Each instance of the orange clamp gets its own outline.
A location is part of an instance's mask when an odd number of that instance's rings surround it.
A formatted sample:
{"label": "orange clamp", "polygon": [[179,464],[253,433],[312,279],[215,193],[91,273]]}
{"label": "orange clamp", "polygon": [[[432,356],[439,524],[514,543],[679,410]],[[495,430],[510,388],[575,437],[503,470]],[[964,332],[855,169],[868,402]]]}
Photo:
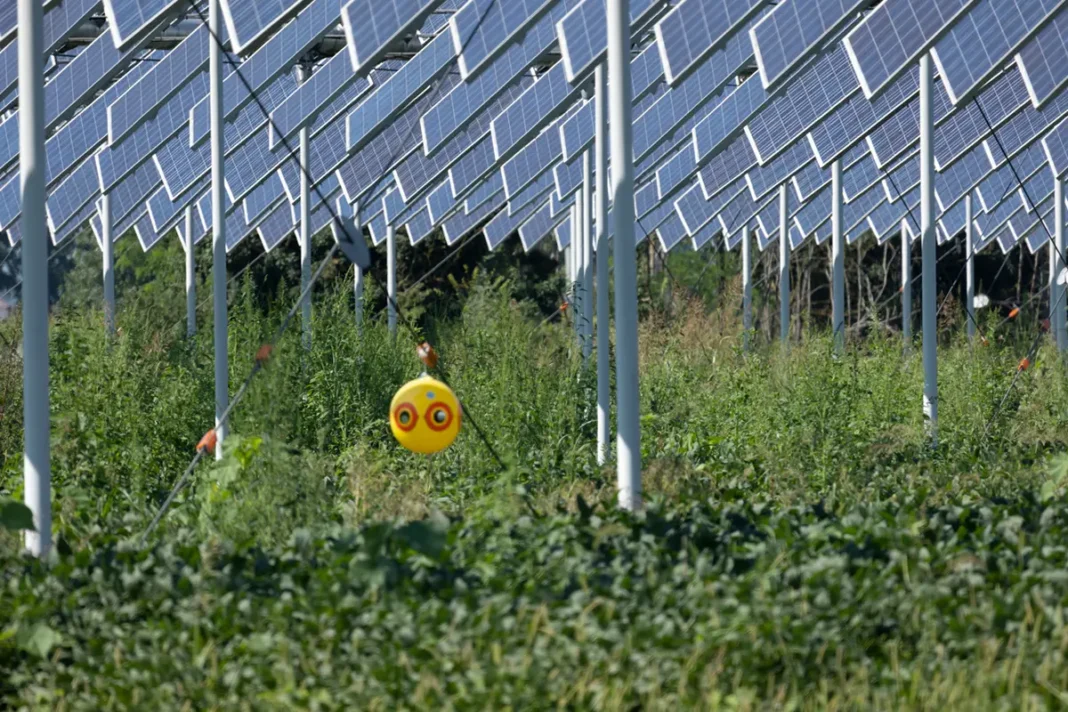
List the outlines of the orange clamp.
{"label": "orange clamp", "polygon": [[258,350],[255,356],[255,360],[261,367],[266,365],[272,354],[273,350],[273,346],[270,344],[263,344]]}
{"label": "orange clamp", "polygon": [[1010,319],[1012,319],[1019,315],[1020,311],[1020,307],[1015,307],[1009,312],[1008,317]]}
{"label": "orange clamp", "polygon": [[428,370],[433,369],[437,366],[439,357],[436,351],[429,343],[424,341],[417,348],[417,356],[424,364]]}
{"label": "orange clamp", "polygon": [[1030,360],[1025,356],[1019,363],[1018,367],[1018,371],[1022,372],[1028,369],[1031,364]]}
{"label": "orange clamp", "polygon": [[567,303],[566,301],[560,304],[559,311],[562,312],[566,312],[569,307],[568,301]]}
{"label": "orange clamp", "polygon": [[195,449],[199,452],[206,451],[210,454],[214,454],[217,443],[218,437],[215,429],[211,429],[205,434],[198,443]]}

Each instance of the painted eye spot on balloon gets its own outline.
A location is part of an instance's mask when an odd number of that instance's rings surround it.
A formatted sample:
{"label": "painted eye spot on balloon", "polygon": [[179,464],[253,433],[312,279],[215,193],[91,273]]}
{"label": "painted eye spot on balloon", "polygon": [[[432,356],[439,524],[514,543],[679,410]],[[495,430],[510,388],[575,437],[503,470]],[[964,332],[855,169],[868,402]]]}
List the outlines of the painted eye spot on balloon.
{"label": "painted eye spot on balloon", "polygon": [[426,396],[427,400],[434,400],[435,398],[435,393],[432,391],[427,391]]}
{"label": "painted eye spot on balloon", "polygon": [[398,406],[394,412],[394,416],[398,427],[405,432],[409,432],[414,428],[418,421],[417,411],[413,405],[409,403],[403,403]]}
{"label": "painted eye spot on balloon", "polygon": [[441,432],[445,430],[452,424],[453,418],[453,414],[450,408],[444,403],[436,403],[429,408],[426,414],[427,425],[435,432]]}

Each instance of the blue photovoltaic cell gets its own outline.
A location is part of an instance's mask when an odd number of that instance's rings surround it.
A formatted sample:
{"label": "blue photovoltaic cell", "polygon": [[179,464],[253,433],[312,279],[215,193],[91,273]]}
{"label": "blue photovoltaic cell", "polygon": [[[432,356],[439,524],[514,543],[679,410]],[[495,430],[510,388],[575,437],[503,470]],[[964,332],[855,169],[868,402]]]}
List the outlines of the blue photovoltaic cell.
{"label": "blue photovoltaic cell", "polygon": [[759,161],[765,163],[783,151],[860,88],[846,54],[839,45],[824,55],[800,74],[796,82],[789,85],[783,94],[774,99],[746,124],[745,132],[752,142]]}
{"label": "blue photovoltaic cell", "polygon": [[[241,201],[244,212],[246,222],[253,225],[267,213],[272,211],[277,202],[286,195],[284,185],[278,173],[272,173],[263,183],[255,188]],[[230,195],[231,202],[238,202],[233,200],[234,196]]]}
{"label": "blue photovoltaic cell", "polygon": [[932,56],[952,101],[956,105],[971,98],[984,81],[1011,59],[1014,52],[1044,23],[1051,17],[1052,12],[1064,4],[1064,0],[978,0],[972,8],[951,27],[932,49]]}
{"label": "blue photovoltaic cell", "polygon": [[119,97],[107,108],[108,140],[111,145],[117,144],[153,114],[156,108],[166,102],[199,73],[203,71],[208,61],[210,35],[206,26],[199,26],[174,49],[167,53],[135,84]]}
{"label": "blue photovoltaic cell", "polygon": [[[307,0],[220,0],[223,17],[234,52],[243,55],[283,21],[293,16],[296,11],[307,12],[301,8],[307,4]],[[345,0],[331,0],[336,7]]]}
{"label": "blue photovoltaic cell", "polygon": [[733,140],[729,146],[701,168],[698,175],[705,199],[712,197],[722,190],[733,184],[753,167],[757,164],[750,142],[742,135]]}
{"label": "blue photovoltaic cell", "polygon": [[[997,130],[997,141],[986,140],[986,144],[993,163],[999,166],[1006,158],[1012,160],[1032,142],[1048,133],[1068,110],[1068,94],[1062,93],[1049,102],[1040,109],[1035,109],[1029,104]],[[1000,151],[1007,151],[1007,156]]]}
{"label": "blue photovoltaic cell", "polygon": [[493,198],[499,193],[504,190],[504,183],[503,178],[500,172],[496,172],[489,177],[470,192],[464,201],[464,210],[468,212],[475,210],[483,204]]}
{"label": "blue photovoltaic cell", "polygon": [[140,51],[136,48],[123,52],[117,51],[110,37],[103,33],[66,65],[45,85],[44,100],[46,131],[71,117],[78,108],[92,100],[98,91],[109,83]]}
{"label": "blue photovoltaic cell", "polygon": [[767,0],[683,0],[655,25],[656,37],[664,67],[664,72],[669,84],[673,85],[698,66],[703,59],[720,47],[737,29],[761,10]]}
{"label": "blue photovoltaic cell", "polygon": [[108,25],[115,48],[126,49],[175,14],[185,6],[183,0],[102,0]]}
{"label": "blue photovoltaic cell", "polygon": [[[97,216],[96,206],[94,201],[86,204],[78,214],[68,221],[66,225],[57,232],[50,232],[53,246],[57,245],[76,234],[85,228],[87,222]],[[17,224],[12,234],[18,235]],[[17,237],[12,243],[17,242]]]}
{"label": "blue photovoltaic cell", "polygon": [[[450,38],[445,34],[440,34],[379,86],[347,116],[346,122],[348,150],[354,151],[366,144],[400,110],[438,78],[450,67],[455,56]],[[443,93],[460,81],[454,74],[443,80],[444,86],[439,85],[435,90]]]}
{"label": "blue photovoltaic cell", "polygon": [[[118,145],[103,150],[99,159],[101,183],[107,190],[142,163],[150,159],[158,148],[176,137],[188,120],[187,108],[208,92],[208,76],[206,72],[202,72],[159,109],[154,118],[143,123]],[[5,124],[0,124],[1,133]]]}
{"label": "blue photovoltaic cell", "polygon": [[386,52],[402,37],[418,28],[432,11],[441,4],[441,0],[352,0],[346,4],[341,13],[347,46],[353,69],[365,76],[370,68],[384,58]]}
{"label": "blue photovoltaic cell", "polygon": [[1068,118],[1057,124],[1042,140],[1042,145],[1053,173],[1059,177],[1064,177],[1068,170]]}
{"label": "blue photovoltaic cell", "polygon": [[296,232],[293,222],[290,207],[285,201],[280,201],[266,217],[260,222],[256,228],[265,252],[269,252],[275,248]]}
{"label": "blue photovoltaic cell", "polygon": [[554,235],[556,239],[557,249],[561,252],[570,245],[571,233],[571,220],[570,211],[567,211],[568,215],[558,224],[554,230]]}
{"label": "blue photovoltaic cell", "polygon": [[468,81],[488,65],[522,34],[524,30],[542,18],[555,5],[564,11],[554,11],[554,22],[561,17],[566,10],[577,5],[577,0],[493,0],[470,0],[450,18],[450,30],[459,59],[459,65],[463,78]]}
{"label": "blue photovoltaic cell", "polygon": [[[245,221],[243,211],[228,205],[226,214],[224,218],[224,226],[226,247],[227,253],[235,247],[253,231]],[[212,232],[213,224],[212,194],[210,190],[196,203],[196,211],[199,218],[199,227],[205,233]]]}
{"label": "blue photovoltaic cell", "polygon": [[426,101],[420,100],[412,105],[363,149],[351,155],[337,168],[338,176],[349,203],[358,203],[363,196],[376,192],[391,178],[390,171],[418,148],[416,127],[420,116],[426,111]]}
{"label": "blue photovoltaic cell", "polygon": [[422,133],[425,152],[430,156],[447,141],[463,129],[469,120],[510,86],[514,85],[515,80],[556,42],[552,24],[554,13],[549,14],[534,25],[518,43],[512,45],[483,72],[473,79],[461,82],[435,104],[421,120]]}
{"label": "blue photovoltaic cell", "polygon": [[873,131],[899,109],[917,96],[919,87],[918,72],[905,72],[892,82],[887,89],[873,100],[869,100],[863,93],[856,93],[824,119],[809,129],[808,137],[820,166],[824,168],[862,141],[866,135]]}
{"label": "blue photovoltaic cell", "polygon": [[559,141],[555,140],[555,127],[551,127],[528,144],[512,158],[504,163],[502,167],[506,194],[511,195],[517,192],[539,176],[549,170],[560,160],[561,156]]}
{"label": "blue photovoltaic cell", "polygon": [[764,165],[755,167],[749,170],[746,175],[747,184],[757,200],[771,192],[795,173],[806,165],[814,160],[811,148],[806,140],[802,139],[798,141],[775,159]]}
{"label": "blue photovoltaic cell", "polygon": [[479,140],[488,136],[490,122],[520,94],[532,81],[525,76],[504,89],[498,96],[468,119],[460,132],[456,133],[429,157],[423,150],[414,152],[399,163],[395,171],[395,178],[406,200],[410,202],[445,175],[446,171]]}
{"label": "blue photovoltaic cell", "polygon": [[[71,34],[77,28],[94,13],[98,11],[101,0],[65,0],[61,2],[54,2],[45,8],[42,23],[42,34],[44,42],[44,54],[48,55],[55,51]],[[16,87],[18,79],[18,35],[0,51],[0,95],[5,94]],[[9,0],[3,0],[2,6],[15,8],[17,4]]]}
{"label": "blue photovoltaic cell", "polygon": [[561,114],[579,94],[578,90],[565,80],[562,63],[557,62],[490,124],[495,156],[496,160],[505,160],[515,154],[518,149],[536,135],[541,128]]}
{"label": "blue photovoltaic cell", "polygon": [[780,81],[823,45],[829,36],[854,17],[858,10],[868,4],[870,0],[785,0],[774,7],[750,32],[758,66],[765,88],[770,88]]}
{"label": "blue photovoltaic cell", "polygon": [[666,201],[689,183],[696,172],[697,168],[693,153],[688,147],[684,146],[656,172],[656,179],[660,201]]}
{"label": "blue photovoltaic cell", "polygon": [[961,159],[946,170],[940,173],[935,182],[936,197],[942,210],[947,210],[960,200],[973,189],[990,173],[991,169],[989,161],[982,146],[977,146],[966,153]]}
{"label": "blue photovoltaic cell", "polygon": [[[566,74],[568,81],[573,83],[586,77],[593,68],[605,58],[607,49],[606,14],[606,0],[583,0],[562,18],[556,27]],[[636,29],[663,4],[662,0],[632,0],[629,9],[632,32]]]}
{"label": "blue photovoltaic cell", "polygon": [[413,246],[418,244],[431,235],[434,229],[430,222],[426,209],[421,209],[410,215],[404,227],[409,237],[409,241]]}
{"label": "blue photovoltaic cell", "polygon": [[652,44],[638,54],[631,62],[631,76],[633,101],[637,102],[656,87],[661,85],[664,78],[663,67],[657,46]]}
{"label": "blue photovoltaic cell", "polygon": [[[253,99],[248,89],[258,92],[288,70],[329,32],[336,26],[340,15],[340,3],[344,0],[314,0],[295,18],[274,35],[255,53],[226,76],[223,83],[224,120],[229,121]],[[208,138],[210,127],[210,101],[206,95],[190,112],[190,145],[195,147]],[[261,0],[228,0],[248,6]]]}
{"label": "blue photovoltaic cell", "polygon": [[683,241],[688,235],[679,217],[676,214],[672,214],[657,227],[656,232],[664,252],[668,252]]}
{"label": "blue photovoltaic cell", "polygon": [[[459,159],[449,170],[449,176],[454,195],[459,196],[465,196],[486,174],[494,162],[494,155],[492,141],[488,135],[474,144],[469,152]],[[555,145],[559,142],[551,142]],[[507,175],[505,179],[507,185]]]}
{"label": "blue photovoltaic cell", "polygon": [[519,236],[525,252],[529,252],[563,220],[563,215],[554,216],[550,202],[546,202],[530,216],[528,220],[519,227]]}
{"label": "blue photovoltaic cell", "polygon": [[400,191],[394,187],[390,187],[383,198],[381,199],[384,216],[388,224],[399,227],[398,218],[402,216],[406,211],[407,206]]}
{"label": "blue photovoltaic cell", "polygon": [[554,195],[560,199],[572,200],[583,184],[583,165],[581,161],[576,161],[570,164],[564,163],[557,163],[552,169],[552,178],[556,188]]}
{"label": "blue photovoltaic cell", "polygon": [[113,221],[117,224],[125,223],[130,216],[140,212],[144,208],[147,200],[161,184],[159,177],[151,163],[145,163],[136,170],[113,187],[109,193]]}
{"label": "blue photovoltaic cell", "polygon": [[504,199],[502,194],[497,200],[489,203],[472,213],[465,213],[461,211],[451,216],[442,226],[442,231],[447,245],[453,245],[467,235],[503,205]]}
{"label": "blue photovoltaic cell", "polygon": [[177,200],[172,200],[168,194],[165,188],[160,188],[148,198],[147,203],[148,211],[153,223],[154,229],[158,232],[165,232],[171,228],[183,222],[185,208],[195,202],[208,188],[210,184],[208,180],[204,180]]}
{"label": "blue photovoltaic cell", "polygon": [[[508,202],[506,209],[509,214],[522,210],[534,202],[539,202],[543,195],[547,200],[549,191],[555,188],[555,173],[547,172],[512,196],[506,195]],[[581,165],[578,170],[581,174]]]}
{"label": "blue photovoltaic cell", "polygon": [[488,248],[493,251],[510,236],[516,233],[520,226],[533,215],[539,205],[548,199],[548,191],[544,191],[534,202],[529,202],[524,206],[513,211],[508,207],[504,208],[488,221],[483,229],[483,233],[487,241]]}
{"label": "blue photovoltaic cell", "polygon": [[662,140],[709,102],[715,99],[745,63],[752,60],[752,46],[746,33],[740,33],[727,41],[725,45],[702,62],[693,72],[666,91],[642,114],[634,120],[634,156],[636,161],[641,161]]}
{"label": "blue photovoltaic cell", "polygon": [[49,193],[46,205],[49,229],[54,233],[74,217],[78,215],[86,204],[94,200],[100,194],[100,187],[94,162],[90,160],[85,162]]}
{"label": "blue photovoltaic cell", "polygon": [[866,96],[870,99],[880,92],[902,72],[913,66],[918,57],[935,43],[955,20],[974,4],[977,0],[886,0],[865,17],[846,37],[844,42]]}
{"label": "blue photovoltaic cell", "polygon": [[[320,66],[271,113],[270,130],[270,148],[275,151],[283,147],[283,140],[292,141],[301,128],[314,122],[329,123],[341,112],[349,108],[373,86],[375,71],[370,77],[360,78],[352,72],[350,63],[343,53],[339,53]],[[389,62],[391,72],[404,65],[396,62]]]}
{"label": "blue photovoltaic cell", "polygon": [[1017,65],[1035,107],[1040,108],[1052,97],[1062,91],[1068,79],[1068,72],[1063,71],[1068,64],[1068,9],[1057,12],[1049,24],[1044,27],[1021,47],[1016,57]]}
{"label": "blue photovoltaic cell", "polygon": [[458,205],[453,193],[451,184],[446,180],[426,196],[426,209],[432,225],[436,226],[457,209]]}
{"label": "blue photovoltaic cell", "polygon": [[693,129],[694,149],[698,158],[699,166],[709,161],[732,139],[742,133],[744,125],[768,102],[768,97],[759,78],[754,75],[745,81],[733,92],[726,97],[703,119]]}
{"label": "blue photovoltaic cell", "polygon": [[156,233],[147,212],[143,213],[134,226],[135,233],[142,249],[146,252],[159,243],[164,236]]}

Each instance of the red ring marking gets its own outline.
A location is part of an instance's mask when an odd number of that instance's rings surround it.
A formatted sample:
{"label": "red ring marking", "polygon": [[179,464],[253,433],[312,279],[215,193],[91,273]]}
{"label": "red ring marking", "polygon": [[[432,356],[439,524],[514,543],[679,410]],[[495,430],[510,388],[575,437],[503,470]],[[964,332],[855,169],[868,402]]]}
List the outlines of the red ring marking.
{"label": "red ring marking", "polygon": [[[418,414],[414,406],[410,403],[401,403],[394,411],[393,415],[395,425],[404,432],[409,432],[414,429],[418,422]],[[410,415],[409,423],[406,426],[400,419],[400,414],[407,411]]]}
{"label": "red ring marking", "polygon": [[[430,429],[436,432],[442,432],[448,429],[454,420],[454,416],[452,410],[446,403],[440,402],[434,402],[427,410],[424,416],[425,421]],[[439,424],[434,422],[432,416],[433,411],[440,409],[446,413],[447,417],[446,422]]]}

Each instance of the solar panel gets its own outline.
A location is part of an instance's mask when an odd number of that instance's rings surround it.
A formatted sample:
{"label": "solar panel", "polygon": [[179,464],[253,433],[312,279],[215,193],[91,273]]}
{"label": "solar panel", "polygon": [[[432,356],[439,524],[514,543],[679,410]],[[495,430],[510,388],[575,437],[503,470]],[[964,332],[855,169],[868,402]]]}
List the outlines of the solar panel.
{"label": "solar panel", "polygon": [[546,203],[532,214],[530,218],[519,227],[519,236],[525,252],[529,252],[543,239],[548,235],[563,221],[566,211],[562,211],[559,215],[553,215],[551,201]]}
{"label": "solar panel", "polygon": [[[79,213],[72,219],[58,232],[50,232],[53,246],[57,245],[84,229],[87,222],[96,217],[96,207],[95,203],[91,202],[86,204]],[[18,229],[17,223],[13,228],[9,229],[9,239],[13,245],[18,242],[21,234]]]}
{"label": "solar panel", "polygon": [[672,214],[656,228],[656,233],[664,252],[668,252],[686,239],[689,236],[677,214]]}
{"label": "solar panel", "polygon": [[[377,134],[392,117],[445,72],[451,65],[455,57],[450,37],[443,33],[435,38],[376,89],[348,115],[346,122],[348,150],[353,151],[358,150]],[[460,80],[453,75],[439,91],[445,91]]]}
{"label": "solar panel", "polygon": [[655,31],[667,81],[671,86],[681,80],[712,52],[721,47],[726,40],[760,11],[767,0],[683,0],[657,23]]}
{"label": "solar panel", "polygon": [[120,50],[128,49],[161,25],[164,21],[172,18],[186,6],[184,0],[103,0],[104,9],[114,46]]}
{"label": "solar panel", "polygon": [[1008,62],[1019,47],[1051,18],[1054,11],[1063,6],[1065,0],[978,0],[970,10],[954,24],[932,49],[932,57],[952,102],[957,105],[973,97],[984,82]]}
{"label": "solar panel", "polygon": [[493,251],[509,237],[517,232],[520,226],[525,222],[536,212],[537,208],[548,200],[548,191],[544,191],[533,200],[529,202],[523,207],[513,210],[510,206],[503,209],[487,222],[483,229],[488,248]]}
{"label": "solar panel", "polygon": [[49,194],[46,205],[49,230],[55,233],[70,220],[81,213],[83,207],[94,200],[100,193],[100,185],[97,178],[96,169],[92,161],[86,161],[53,189]]}
{"label": "solar panel", "polygon": [[[251,50],[279,25],[299,11],[304,12],[303,7],[307,4],[307,0],[220,0],[223,19],[231,42],[231,50],[238,54],[245,54]],[[332,0],[332,4],[336,6],[344,0]]]}
{"label": "solar panel", "polygon": [[[323,125],[330,123],[351,107],[374,86],[377,72],[372,70],[370,77],[361,78],[353,73],[349,61],[343,52],[331,58],[315,71],[271,112],[270,131],[270,148],[275,151],[283,147],[283,139],[290,142],[304,126],[318,125],[320,131]],[[402,67],[402,63],[390,61],[382,65],[383,72],[391,72]]]}
{"label": "solar panel", "polygon": [[231,194],[230,199],[232,203],[241,202],[246,222],[250,224],[255,224],[273,210],[280,199],[286,198],[285,188],[280,176],[274,172],[260,185],[255,188],[242,201],[234,201]]}
{"label": "solar panel", "polygon": [[[253,99],[250,90],[258,92],[288,70],[329,32],[337,25],[340,13],[339,5],[342,0],[313,0],[295,18],[274,35],[256,52],[223,79],[224,121],[230,121]],[[206,96],[190,110],[190,146],[197,147],[208,138],[210,128],[210,100]],[[274,7],[276,0],[268,0],[264,4],[264,17],[280,11]],[[250,8],[261,0],[227,0]]]}
{"label": "solar panel", "polygon": [[193,189],[181,196],[176,200],[171,199],[165,188],[160,188],[148,198],[147,203],[148,212],[152,220],[154,229],[158,232],[164,233],[181,222],[186,207],[195,203],[209,187],[209,182],[205,180]]}
{"label": "solar panel", "polygon": [[762,166],[755,166],[748,171],[745,177],[749,188],[757,200],[773,191],[781,184],[789,179],[795,173],[806,165],[814,160],[814,156],[807,141],[803,139],[796,142],[776,158]]}
{"label": "solar panel", "polygon": [[[1037,139],[1046,135],[1068,111],[1068,95],[1062,93],[1039,109],[1035,109],[1029,104],[997,130],[997,141],[988,140],[985,142],[993,164],[997,166],[1006,159],[1012,159]],[[1001,153],[1002,148],[1007,154]]]}
{"label": "solar panel", "polygon": [[412,105],[395,119],[392,123],[365,147],[345,159],[337,168],[338,176],[349,203],[358,203],[363,196],[373,193],[382,187],[389,176],[389,172],[418,148],[417,137],[417,122],[426,109],[427,101],[421,100]]}
{"label": "solar panel", "polygon": [[[157,149],[177,136],[188,120],[187,107],[206,94],[208,89],[208,72],[202,72],[158,109],[154,118],[143,123],[118,145],[105,148],[98,159],[102,186],[107,190],[145,161],[149,160]],[[0,124],[0,133],[2,133],[4,124]]]}
{"label": "solar panel", "polygon": [[[559,39],[561,58],[564,64],[567,80],[573,84],[586,78],[596,65],[605,58],[607,47],[606,24],[607,20],[605,0],[584,0],[569,11],[556,25],[556,32]],[[632,34],[666,4],[663,0],[632,0],[629,7],[630,23]]]}
{"label": "solar panel", "polygon": [[[505,3],[498,0],[470,0],[450,18],[450,30],[459,59],[460,70],[464,79],[469,81],[499,55],[529,27],[544,16],[554,5],[563,6],[564,12],[577,4],[577,0],[509,0]],[[558,11],[554,21],[564,14]]]}
{"label": "solar panel", "polygon": [[768,101],[768,96],[758,78],[754,75],[742,83],[735,91],[728,95],[703,119],[693,128],[693,140],[699,166],[708,162],[732,139],[741,134],[745,125]]}
{"label": "solar panel", "polygon": [[522,39],[511,46],[483,72],[473,79],[460,83],[439,100],[426,114],[421,121],[424,149],[428,155],[432,155],[448,140],[464,129],[467,121],[478,113],[509,87],[514,85],[515,80],[555,43],[551,14],[533,25]]}
{"label": "solar panel", "polygon": [[475,229],[503,205],[504,198],[501,194],[497,200],[491,201],[472,213],[458,212],[454,214],[444,222],[441,228],[447,245],[455,244]]}
{"label": "solar panel", "polygon": [[141,51],[138,47],[122,52],[116,50],[110,37],[104,33],[86,47],[45,85],[44,102],[46,131],[71,117],[83,105],[90,102],[101,89],[111,82]]}
{"label": "solar panel", "polygon": [[270,213],[258,224],[256,230],[266,253],[270,252],[295,233],[295,228],[290,207],[285,201],[279,201]]}
{"label": "solar panel", "polygon": [[865,95],[870,99],[882,91],[902,72],[913,65],[920,55],[932,46],[977,0],[886,0],[868,14],[843,40]]}
{"label": "solar panel", "polygon": [[768,89],[780,82],[814,53],[818,51],[831,36],[854,17],[858,10],[868,4],[870,0],[786,0],[777,5],[750,30],[757,64],[764,86]]}
{"label": "solar panel", "polygon": [[1068,79],[1068,74],[1063,71],[1064,66],[1068,66],[1068,10],[1061,10],[1055,14],[1051,21],[1021,47],[1016,57],[1017,65],[1035,108],[1040,108],[1051,98],[1062,91]]}
{"label": "solar panel", "polygon": [[[76,28],[82,25],[93,13],[97,12],[100,6],[100,0],[64,0],[64,2],[55,2],[45,8],[42,20],[42,35],[44,43],[44,55],[49,55],[59,48]],[[18,78],[18,35],[0,51],[0,96],[16,88]],[[5,7],[17,8],[17,3],[8,1],[1,4]]]}
{"label": "solar panel", "polygon": [[662,93],[648,109],[634,120],[634,157],[639,161],[655,148],[657,144],[696,113],[724,89],[746,63],[752,60],[752,46],[746,33],[740,33],[733,37],[719,50],[713,53],[685,78],[675,83],[672,88]]}
{"label": "solar panel", "polygon": [[490,123],[495,159],[503,161],[515,154],[521,146],[530,140],[544,127],[565,111],[579,95],[578,90],[566,81],[562,64],[558,62],[544,74],[495,119]]}
{"label": "solar panel", "polygon": [[434,228],[431,224],[427,213],[425,209],[421,209],[412,214],[405,223],[405,230],[408,234],[410,243],[414,246],[420,243],[432,234]]}
{"label": "solar panel", "polygon": [[108,141],[114,146],[128,136],[146,120],[152,116],[156,109],[170,99],[190,81],[205,69],[208,60],[210,35],[206,26],[199,26],[174,49],[164,54],[160,61],[154,64],[144,77],[116,99],[107,109]]}
{"label": "solar panel", "polygon": [[417,29],[430,14],[441,4],[441,0],[351,0],[342,8],[341,17],[353,70],[365,76],[372,66],[384,58],[386,52],[404,36]]}
{"label": "solar panel", "polygon": [[131,215],[138,214],[145,208],[145,203],[161,184],[160,178],[151,164],[146,163],[121,181],[109,191],[112,215],[115,224],[124,224]]}
{"label": "solar panel", "polygon": [[683,147],[656,172],[656,180],[660,201],[666,201],[673,195],[690,183],[697,169],[696,162],[692,151],[687,147]]}
{"label": "solar panel", "polygon": [[[245,221],[243,211],[239,210],[228,209],[224,217],[225,228],[226,248],[228,253],[254,230]],[[197,201],[196,210],[202,231],[206,233],[211,231],[213,227],[212,192],[210,191]]]}
{"label": "solar panel", "polygon": [[735,139],[729,146],[701,168],[698,175],[705,199],[710,198],[722,190],[733,184],[738,178],[743,176],[757,164],[750,142],[743,135]]}
{"label": "solar panel", "polygon": [[783,151],[859,89],[855,74],[851,69],[846,52],[837,46],[800,73],[796,82],[791,83],[782,95],[778,96],[747,122],[745,132],[752,142],[759,161],[763,164]]}
{"label": "solar panel", "polygon": [[148,213],[144,212],[134,225],[135,234],[142,248],[142,250],[146,252],[160,242],[165,235],[156,233]]}

